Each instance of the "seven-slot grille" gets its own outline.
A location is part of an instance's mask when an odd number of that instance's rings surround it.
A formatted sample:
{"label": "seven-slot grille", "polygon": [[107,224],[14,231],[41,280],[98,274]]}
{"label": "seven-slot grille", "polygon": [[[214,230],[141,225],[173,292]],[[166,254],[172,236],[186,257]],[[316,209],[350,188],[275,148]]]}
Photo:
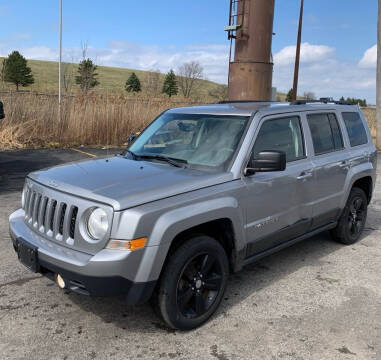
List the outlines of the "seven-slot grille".
{"label": "seven-slot grille", "polygon": [[25,216],[25,220],[29,225],[47,236],[60,241],[65,240],[70,246],[74,244],[75,231],[77,224],[78,207],[64,202],[60,202],[44,195],[32,188],[27,188],[25,196],[25,202],[24,206]]}

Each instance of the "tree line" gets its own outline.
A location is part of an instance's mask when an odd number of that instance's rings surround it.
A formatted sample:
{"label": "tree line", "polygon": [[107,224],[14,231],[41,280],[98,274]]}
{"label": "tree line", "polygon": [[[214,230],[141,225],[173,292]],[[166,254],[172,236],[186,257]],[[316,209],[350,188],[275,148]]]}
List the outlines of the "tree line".
{"label": "tree line", "polygon": [[[147,73],[146,78],[145,86],[148,93],[155,95],[160,92],[171,97],[180,93],[186,98],[190,97],[197,88],[200,80],[204,78],[203,73],[203,69],[199,62],[195,61],[191,61],[180,66],[176,75],[172,68],[165,76],[163,83],[160,86],[160,71],[156,70]],[[4,59],[0,75],[2,81],[8,82],[15,85],[18,92],[20,86],[25,87],[34,84],[34,77],[31,68],[28,66],[27,61],[18,51],[14,51]],[[76,84],[80,86],[81,92],[85,94],[100,84],[98,79],[97,66],[91,59],[86,57],[84,52],[83,58],[78,65],[77,74],[74,78]],[[124,90],[130,93],[138,93],[142,91],[142,85],[140,80],[136,73],[132,72],[128,79],[126,80]],[[63,80],[63,85],[66,90],[70,87],[71,77],[64,69]]]}
{"label": "tree line", "polygon": [[[358,105],[362,107],[366,107],[367,103],[366,99],[354,98],[347,97],[346,100],[343,95],[339,100],[339,101],[344,102],[351,105]],[[301,95],[301,99],[310,101],[312,100],[316,100],[316,98],[315,93],[311,92],[304,92],[302,97]],[[286,96],[286,100],[287,102],[291,102],[293,98],[293,89],[291,88],[287,94]]]}

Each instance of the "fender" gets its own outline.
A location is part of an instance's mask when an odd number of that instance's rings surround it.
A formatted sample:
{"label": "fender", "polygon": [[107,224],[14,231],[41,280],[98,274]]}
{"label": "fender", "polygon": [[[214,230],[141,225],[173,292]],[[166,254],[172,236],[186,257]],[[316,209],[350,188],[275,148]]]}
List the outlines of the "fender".
{"label": "fender", "polygon": [[223,197],[221,198],[213,199],[189,205],[169,211],[159,217],[154,226],[150,236],[150,246],[156,247],[158,251],[153,262],[149,276],[150,279],[157,279],[159,276],[171,244],[173,240],[178,234],[191,228],[217,219],[228,218],[232,222],[234,234],[234,240],[235,246],[234,250],[236,254],[240,253],[245,247],[244,222],[242,213],[235,198],[231,197]]}
{"label": "fender", "polygon": [[375,175],[375,169],[372,164],[373,163],[367,162],[363,163],[359,164],[352,167],[349,170],[344,187],[345,191],[341,201],[340,208],[344,209],[351,190],[355,182],[360,179],[368,176],[372,178],[373,187],[375,183],[374,173]]}

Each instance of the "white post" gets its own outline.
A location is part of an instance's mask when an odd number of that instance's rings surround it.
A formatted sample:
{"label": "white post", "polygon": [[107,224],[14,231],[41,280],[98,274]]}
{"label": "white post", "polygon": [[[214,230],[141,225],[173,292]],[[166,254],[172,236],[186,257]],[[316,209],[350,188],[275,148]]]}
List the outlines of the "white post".
{"label": "white post", "polygon": [[62,53],[62,0],[59,0],[59,80],[58,97],[59,113],[58,120],[60,123],[61,119],[61,84],[62,78],[61,80],[62,75],[61,71]]}
{"label": "white post", "polygon": [[378,150],[381,150],[381,0],[378,0],[378,22],[377,39],[378,37],[377,44],[377,92],[376,99],[377,103],[376,114],[376,135],[377,139],[376,144]]}

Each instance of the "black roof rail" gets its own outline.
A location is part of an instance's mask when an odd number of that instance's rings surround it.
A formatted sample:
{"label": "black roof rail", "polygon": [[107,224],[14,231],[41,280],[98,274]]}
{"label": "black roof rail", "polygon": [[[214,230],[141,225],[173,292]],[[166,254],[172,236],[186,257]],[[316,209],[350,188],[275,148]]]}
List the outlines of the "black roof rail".
{"label": "black roof rail", "polygon": [[291,102],[290,101],[290,105],[303,105],[313,103],[331,104],[344,105],[352,105],[351,103],[344,101],[336,101],[331,98],[321,98],[318,100],[298,100]]}
{"label": "black roof rail", "polygon": [[275,102],[273,101],[255,100],[221,100],[223,101],[218,101],[217,104],[221,104],[238,103],[266,103]]}

